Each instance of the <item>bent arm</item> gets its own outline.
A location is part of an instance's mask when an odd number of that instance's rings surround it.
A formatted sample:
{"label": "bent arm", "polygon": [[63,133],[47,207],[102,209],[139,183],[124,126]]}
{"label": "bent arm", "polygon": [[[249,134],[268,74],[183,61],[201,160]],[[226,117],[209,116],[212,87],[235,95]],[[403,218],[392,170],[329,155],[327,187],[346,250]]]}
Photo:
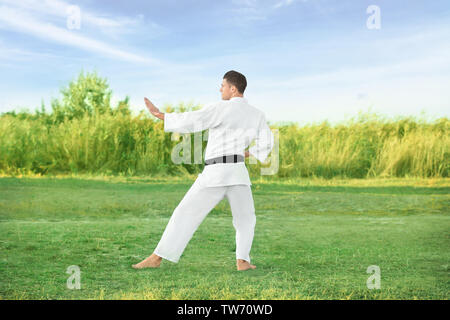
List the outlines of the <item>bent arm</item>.
{"label": "bent arm", "polygon": [[260,123],[256,140],[255,145],[248,149],[249,153],[259,160],[260,162],[264,162],[267,158],[271,151],[274,145],[274,138],[273,134],[264,117],[263,118]]}

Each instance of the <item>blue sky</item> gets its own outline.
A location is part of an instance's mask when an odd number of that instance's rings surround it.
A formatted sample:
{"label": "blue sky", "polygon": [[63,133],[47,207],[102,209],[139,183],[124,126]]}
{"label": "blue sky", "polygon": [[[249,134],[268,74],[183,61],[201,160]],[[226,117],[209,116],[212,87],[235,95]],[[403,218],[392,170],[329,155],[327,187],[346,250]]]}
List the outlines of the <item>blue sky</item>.
{"label": "blue sky", "polygon": [[[114,103],[129,95],[133,111],[144,110],[143,96],[148,96],[158,107],[168,103],[189,102],[205,104],[220,100],[220,85],[224,72],[234,69],[247,75],[248,85],[245,95],[251,104],[265,112],[269,121],[293,121],[304,124],[326,120],[337,122],[356,116],[359,111],[371,111],[390,117],[401,115],[425,116],[430,119],[450,115],[450,0],[423,1],[413,0],[207,0],[121,1],[91,0],[79,1],[57,0],[0,0],[0,112],[25,108],[34,110],[43,100],[49,110],[51,98],[59,98],[59,90],[77,76],[81,70],[98,72],[100,76],[107,78],[114,95]],[[380,29],[369,29],[366,23],[371,14],[366,11],[371,4],[380,8]],[[71,13],[68,8],[75,5],[80,9],[80,29],[70,29],[66,24]]]}

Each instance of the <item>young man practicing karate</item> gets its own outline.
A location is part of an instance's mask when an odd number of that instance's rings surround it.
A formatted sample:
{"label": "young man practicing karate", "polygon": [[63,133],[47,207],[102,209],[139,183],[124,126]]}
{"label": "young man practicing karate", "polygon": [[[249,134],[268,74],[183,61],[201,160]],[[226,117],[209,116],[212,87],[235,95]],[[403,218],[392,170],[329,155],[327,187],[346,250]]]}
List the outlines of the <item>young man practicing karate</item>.
{"label": "young man practicing karate", "polygon": [[[191,133],[209,129],[207,146],[205,153],[205,167],[174,211],[158,244],[153,253],[149,257],[137,264],[133,265],[135,269],[160,267],[162,258],[177,263],[185,248],[196,230],[206,216],[225,196],[228,200],[232,213],[232,222],[236,232],[236,248],[237,270],[256,269],[254,265],[250,264],[250,252],[254,235],[256,219],[249,175],[243,159],[251,154],[260,161],[264,162],[274,146],[274,137],[266,121],[264,113],[253,106],[249,105],[243,94],[247,84],[245,76],[235,71],[229,71],[224,75],[221,88],[222,100],[203,109],[196,111],[180,113],[162,113],[146,98],[144,99],[147,107],[151,114],[164,121],[164,132]],[[255,145],[246,150],[254,139]]]}

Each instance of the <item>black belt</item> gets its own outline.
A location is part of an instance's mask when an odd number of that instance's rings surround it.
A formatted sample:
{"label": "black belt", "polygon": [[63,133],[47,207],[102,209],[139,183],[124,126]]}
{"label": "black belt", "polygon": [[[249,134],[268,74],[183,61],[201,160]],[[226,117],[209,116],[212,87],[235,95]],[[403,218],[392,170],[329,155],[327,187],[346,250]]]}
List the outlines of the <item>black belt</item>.
{"label": "black belt", "polygon": [[231,163],[244,162],[244,156],[240,155],[230,155],[226,156],[223,156],[205,160],[205,165],[207,165],[219,163]]}

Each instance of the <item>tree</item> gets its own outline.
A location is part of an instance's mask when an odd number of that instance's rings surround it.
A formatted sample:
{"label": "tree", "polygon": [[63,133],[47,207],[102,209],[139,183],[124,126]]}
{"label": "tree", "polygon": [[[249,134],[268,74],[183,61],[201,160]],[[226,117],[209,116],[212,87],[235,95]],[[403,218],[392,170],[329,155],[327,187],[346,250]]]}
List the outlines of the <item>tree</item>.
{"label": "tree", "polygon": [[[61,89],[62,98],[62,102],[55,99],[51,103],[55,122],[61,122],[66,118],[70,120],[76,118],[81,118],[86,115],[93,116],[103,114],[108,112],[113,114],[113,111],[110,104],[112,92],[110,89],[106,79],[99,77],[96,72],[88,73],[84,74],[83,70],[75,81],[71,81],[67,87]],[[128,98],[123,101],[120,101],[120,108],[123,109],[128,107]]]}

